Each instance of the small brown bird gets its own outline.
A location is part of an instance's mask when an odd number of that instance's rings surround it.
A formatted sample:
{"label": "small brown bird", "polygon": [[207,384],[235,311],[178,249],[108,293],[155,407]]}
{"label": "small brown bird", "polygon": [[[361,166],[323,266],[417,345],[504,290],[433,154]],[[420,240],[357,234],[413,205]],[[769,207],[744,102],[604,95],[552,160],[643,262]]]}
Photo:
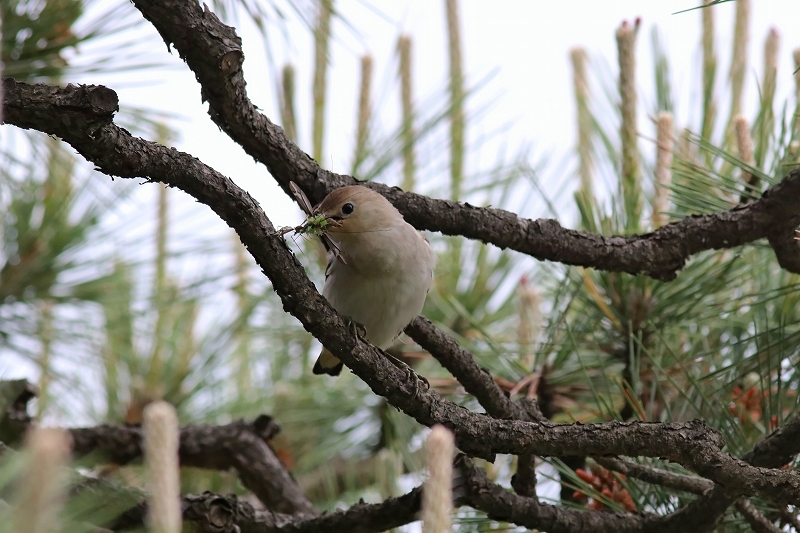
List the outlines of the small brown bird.
{"label": "small brown bird", "polygon": [[[324,215],[331,223],[326,229],[326,236],[332,241],[336,250],[329,249],[329,259],[326,271],[326,280],[322,293],[337,312],[364,326],[367,340],[378,348],[387,349],[402,331],[421,311],[432,282],[437,258],[429,243],[416,229],[406,222],[400,212],[380,194],[364,186],[349,186],[333,190],[314,210],[314,215]],[[314,374],[339,375],[344,364],[324,347],[313,368]]]}

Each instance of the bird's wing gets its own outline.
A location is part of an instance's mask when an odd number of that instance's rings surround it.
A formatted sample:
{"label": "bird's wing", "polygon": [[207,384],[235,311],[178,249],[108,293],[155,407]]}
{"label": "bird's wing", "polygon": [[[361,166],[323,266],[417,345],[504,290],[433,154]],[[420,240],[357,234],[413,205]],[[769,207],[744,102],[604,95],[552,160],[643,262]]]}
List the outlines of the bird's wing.
{"label": "bird's wing", "polygon": [[[321,234],[320,238],[328,254],[334,258],[342,263],[346,264],[345,260],[338,245],[326,234]],[[328,265],[330,268],[330,259]]]}
{"label": "bird's wing", "polygon": [[336,257],[329,251],[328,256],[328,260],[325,272],[325,277],[326,281],[328,280],[336,262]]}

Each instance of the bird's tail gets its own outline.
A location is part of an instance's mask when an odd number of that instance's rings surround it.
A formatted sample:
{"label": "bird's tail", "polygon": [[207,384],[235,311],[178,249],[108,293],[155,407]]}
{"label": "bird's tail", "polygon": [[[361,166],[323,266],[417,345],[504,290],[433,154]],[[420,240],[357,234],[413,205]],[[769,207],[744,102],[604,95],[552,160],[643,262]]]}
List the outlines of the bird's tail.
{"label": "bird's tail", "polygon": [[323,347],[323,348],[313,368],[312,372],[317,375],[324,374],[332,376],[338,376],[341,372],[343,367],[343,363],[331,353],[328,349]]}

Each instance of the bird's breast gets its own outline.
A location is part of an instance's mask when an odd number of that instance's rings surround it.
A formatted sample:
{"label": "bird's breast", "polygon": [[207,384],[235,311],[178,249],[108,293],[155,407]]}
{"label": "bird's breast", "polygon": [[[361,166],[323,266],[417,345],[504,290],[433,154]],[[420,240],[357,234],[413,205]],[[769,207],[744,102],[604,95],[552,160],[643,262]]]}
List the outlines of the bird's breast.
{"label": "bird's breast", "polygon": [[340,247],[346,262],[344,270],[350,270],[364,277],[374,277],[397,276],[401,277],[418,275],[417,271],[432,271],[431,253],[429,245],[411,225],[405,224],[403,226],[382,230],[349,234],[337,234],[331,236]]}
{"label": "bird's breast", "polygon": [[350,237],[338,240],[346,263],[334,260],[322,293],[339,313],[351,317],[366,327],[368,339],[379,347],[385,348],[422,309],[426,295],[431,286],[435,257],[427,242],[413,227],[409,226],[410,231],[375,232],[368,235],[360,234],[357,240]]}

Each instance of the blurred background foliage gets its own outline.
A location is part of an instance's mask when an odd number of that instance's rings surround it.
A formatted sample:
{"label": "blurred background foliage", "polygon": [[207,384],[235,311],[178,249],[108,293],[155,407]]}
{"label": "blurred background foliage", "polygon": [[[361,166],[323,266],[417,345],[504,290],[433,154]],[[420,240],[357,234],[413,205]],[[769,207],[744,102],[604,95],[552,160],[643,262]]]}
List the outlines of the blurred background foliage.
{"label": "blurred background foliage", "polygon": [[[310,375],[319,345],[288,315],[235,236],[223,241],[196,236],[171,243],[170,229],[190,222],[172,216],[170,191],[159,189],[152,235],[134,231],[133,242],[121,237],[147,206],[130,204],[131,184],[98,176],[56,138],[4,129],[0,167],[0,352],[26,358],[39,367],[37,417],[61,424],[140,423],[142,408],[161,397],[177,406],[182,423],[221,422],[270,412],[284,429],[271,444],[318,507],[329,508],[403,493],[421,480],[420,448],[426,430],[385,403],[349,372],[332,381]],[[725,434],[729,453],[742,454],[798,409],[800,317],[798,276],[782,271],[765,243],[695,255],[674,282],[533,261],[474,242],[432,235],[441,259],[424,314],[470,349],[508,393],[538,398],[544,414],[558,422],[623,420],[678,421],[701,417]],[[649,38],[655,72],[633,72],[638,23],[618,27],[619,69],[581,49],[571,51],[577,114],[574,179],[562,188],[574,192],[576,218],[562,223],[605,234],[642,233],[688,215],[728,209],[757,197],[800,162],[798,100],[774,101],[779,45],[777,33],[767,35],[757,115],[742,118],[741,64],[731,66],[728,84],[720,84],[715,35],[713,8],[694,12],[703,25],[701,99],[679,104],[694,107],[690,124],[675,124],[670,64],[656,29]],[[351,172],[360,179],[381,181],[425,194],[518,210],[534,196],[544,196],[548,210],[523,216],[558,216],[539,179],[546,160],[531,161],[525,153],[503,159],[491,168],[465,170],[466,131],[481,118],[467,104],[486,81],[466,86],[457,1],[445,1],[450,67],[440,94],[417,96],[412,93],[413,36],[399,35],[396,57],[363,57]],[[85,0],[2,0],[4,74],[19,80],[61,83],[88,69],[128,71],[158,67],[125,32],[145,23],[131,5]],[[313,145],[303,147],[323,164],[327,73],[332,18],[338,16],[333,0],[288,3],[252,0],[218,0],[210,7],[231,24],[246,17],[256,24],[269,51],[268,29],[281,31],[288,16],[302,19],[316,50],[306,64],[280,66],[279,119],[292,139],[307,125]],[[564,505],[670,512],[685,498],[660,487],[623,480],[611,499],[590,482],[603,472],[590,462],[547,459],[539,470],[541,496],[557,500],[559,476]],[[402,123],[388,127],[374,117],[373,62],[396,61]],[[482,408],[429,356],[404,339],[394,349],[452,400],[478,411]],[[142,109],[123,109],[118,120],[138,133],[168,145],[173,135],[166,118]],[[183,491],[246,492],[230,473],[184,470]],[[102,497],[114,498],[118,487],[142,487],[142,471],[134,466],[89,472],[109,483],[98,486]],[[295,68],[314,69],[312,124],[297,123]],[[503,531],[510,528],[469,509],[458,513],[458,531]],[[647,120],[637,120],[636,75],[656,78]],[[321,280],[322,252],[316,242],[296,241],[313,279]],[[99,510],[76,495],[66,509],[80,523],[102,523]],[[515,459],[502,456],[495,465],[485,465],[494,479],[508,485]],[[733,33],[734,51],[746,37],[749,11],[740,9]],[[430,145],[448,156],[434,171],[445,178],[431,181]],[[748,530],[746,523],[731,511],[719,531]],[[8,485],[16,468],[10,458],[0,470],[0,487]],[[770,518],[778,515],[764,503],[755,502]],[[137,260],[119,250],[135,245]],[[730,101],[729,114],[718,108]]]}

